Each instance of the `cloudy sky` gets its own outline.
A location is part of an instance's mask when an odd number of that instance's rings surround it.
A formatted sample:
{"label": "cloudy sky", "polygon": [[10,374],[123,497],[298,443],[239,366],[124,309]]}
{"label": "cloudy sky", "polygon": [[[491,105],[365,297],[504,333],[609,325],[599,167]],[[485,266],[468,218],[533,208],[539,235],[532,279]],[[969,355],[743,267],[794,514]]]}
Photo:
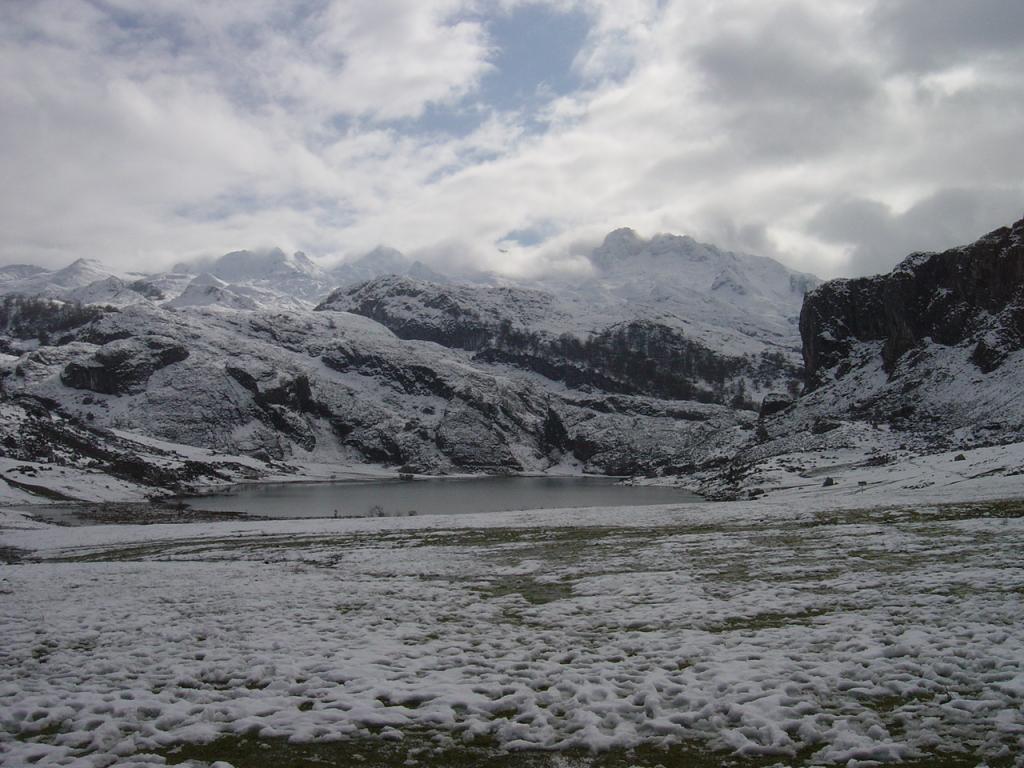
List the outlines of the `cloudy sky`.
{"label": "cloudy sky", "polygon": [[441,265],[462,262],[521,273],[562,267],[613,228],[683,233],[733,249],[774,256],[790,265],[829,277],[885,271],[909,251],[955,245],[1024,216],[1024,3],[1017,0],[413,0],[6,0],[0,4],[0,261],[58,265],[83,255],[123,268],[153,269],[190,256],[275,244],[329,260],[365,252],[381,242]]}

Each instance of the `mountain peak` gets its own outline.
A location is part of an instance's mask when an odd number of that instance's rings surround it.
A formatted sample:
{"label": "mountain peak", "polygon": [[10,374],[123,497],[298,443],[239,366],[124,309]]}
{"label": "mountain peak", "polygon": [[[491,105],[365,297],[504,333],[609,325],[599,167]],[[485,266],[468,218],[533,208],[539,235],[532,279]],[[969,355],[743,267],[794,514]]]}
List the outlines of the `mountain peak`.
{"label": "mountain peak", "polygon": [[209,272],[203,272],[194,278],[189,284],[193,286],[211,286],[219,288],[224,288],[228,286],[228,283],[220,279],[220,278]]}
{"label": "mountain peak", "polygon": [[396,249],[383,245],[379,245],[368,252],[357,257],[348,259],[333,266],[330,270],[330,274],[339,282],[345,284],[352,284],[365,281],[386,274],[406,274],[411,266],[409,258]]}
{"label": "mountain peak", "polygon": [[56,275],[93,274],[101,274],[105,276],[110,274],[106,268],[100,261],[95,259],[82,257],[75,260],[66,266],[52,273]]}
{"label": "mountain peak", "polygon": [[632,228],[622,227],[608,233],[599,247],[594,250],[592,260],[596,263],[611,263],[624,257],[635,254],[641,250],[645,242]]}
{"label": "mountain peak", "polygon": [[632,228],[619,228],[609,233],[601,245],[592,252],[591,261],[598,268],[606,270],[641,256],[674,258],[685,256],[688,260],[701,262],[733,255],[719,250],[717,247],[700,243],[689,236],[664,233],[659,233],[648,239],[641,237]]}
{"label": "mountain peak", "polygon": [[81,287],[91,282],[112,276],[102,263],[95,259],[85,258],[79,258],[63,268],[45,275],[46,280],[54,285],[64,288],[76,288]]}
{"label": "mountain peak", "polygon": [[388,270],[392,268],[405,268],[408,264],[408,258],[400,251],[394,248],[383,245],[379,245],[351,263],[374,267],[379,270]]}

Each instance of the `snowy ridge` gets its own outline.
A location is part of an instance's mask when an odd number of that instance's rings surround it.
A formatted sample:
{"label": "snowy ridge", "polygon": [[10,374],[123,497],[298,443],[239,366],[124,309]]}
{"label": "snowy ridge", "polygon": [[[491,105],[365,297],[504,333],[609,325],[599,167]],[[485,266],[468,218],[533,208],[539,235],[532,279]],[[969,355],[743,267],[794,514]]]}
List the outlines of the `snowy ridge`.
{"label": "snowy ridge", "polygon": [[177,264],[168,272],[115,275],[96,260],[79,259],[63,269],[51,270],[29,265],[0,266],[0,296],[15,294],[45,297],[87,304],[118,306],[150,302],[171,302],[170,306],[220,306],[238,309],[285,309],[310,308],[338,286],[350,285],[387,274],[402,274],[445,283],[450,279],[418,261],[411,260],[398,251],[383,246],[328,268],[319,264],[300,251],[288,255],[279,248],[235,251],[213,258],[201,258]]}
{"label": "snowy ridge", "polygon": [[[453,285],[390,275],[334,291],[318,308],[355,312],[383,323],[402,338],[420,339],[474,352],[477,358],[523,367],[568,384],[682,399],[710,399],[720,403],[758,401],[771,390],[793,388],[797,378],[799,341],[797,319],[804,291],[818,282],[814,277],[794,272],[769,259],[733,254],[681,237],[662,235],[644,241],[631,230],[616,230],[593,252],[594,275],[533,285]],[[654,363],[656,369],[643,381],[621,373],[640,370]]]}
{"label": "snowy ridge", "polygon": [[105,281],[116,277],[99,262],[91,259],[78,259],[66,267],[53,271],[28,268],[24,265],[17,265],[7,268],[10,278],[0,283],[0,289],[4,294],[15,293],[34,295],[38,294],[59,298],[66,292],[84,288],[99,281]]}

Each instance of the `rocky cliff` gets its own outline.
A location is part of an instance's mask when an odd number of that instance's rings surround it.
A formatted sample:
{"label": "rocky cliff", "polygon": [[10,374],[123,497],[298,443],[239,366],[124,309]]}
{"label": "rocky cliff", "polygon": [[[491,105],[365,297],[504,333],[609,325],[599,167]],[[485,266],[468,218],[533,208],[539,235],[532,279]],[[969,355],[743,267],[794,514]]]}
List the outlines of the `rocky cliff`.
{"label": "rocky cliff", "polygon": [[[1024,293],[1024,220],[987,234],[974,243],[939,253],[914,253],[887,275],[830,281],[808,293],[799,319],[807,378],[805,390],[794,402],[780,395],[765,397],[757,427],[722,464],[701,473],[704,493],[726,497],[761,493],[774,487],[818,487],[833,480],[815,467],[830,466],[834,471],[860,473],[864,484],[901,482],[888,466],[905,459],[924,474],[942,454],[955,468],[959,451],[1024,442]],[[1010,458],[1001,471],[1012,476],[1024,473]],[[980,476],[965,468],[957,471],[966,482]],[[924,488],[932,482],[926,479],[903,488]]]}
{"label": "rocky cliff", "polygon": [[827,282],[807,295],[799,319],[808,389],[816,389],[831,377],[840,377],[849,370],[852,351],[858,342],[882,342],[880,353],[884,369],[891,374],[903,356],[928,342],[951,347],[969,344],[972,361],[986,374],[1000,366],[1011,352],[1021,349],[1024,336],[1024,219],[1011,226],[993,231],[972,244],[938,253],[914,253],[888,275]]}
{"label": "rocky cliff", "polygon": [[808,294],[799,319],[807,378],[805,393],[790,407],[765,409],[753,455],[764,456],[820,444],[841,445],[847,434],[859,434],[867,444],[904,446],[925,450],[947,450],[1006,443],[1024,439],[1024,402],[1019,395],[1024,389],[1024,220],[990,233],[971,244],[938,253],[914,253],[887,275],[827,282]]}

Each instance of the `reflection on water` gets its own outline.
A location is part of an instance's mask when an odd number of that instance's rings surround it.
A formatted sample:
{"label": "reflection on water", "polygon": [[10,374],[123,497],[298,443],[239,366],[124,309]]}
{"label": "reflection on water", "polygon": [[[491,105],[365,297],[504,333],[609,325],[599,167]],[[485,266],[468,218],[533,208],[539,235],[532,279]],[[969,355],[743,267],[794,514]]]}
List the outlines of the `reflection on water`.
{"label": "reflection on water", "polygon": [[185,499],[193,507],[206,510],[241,512],[258,516],[278,518],[309,517],[347,517],[454,514],[516,510],[600,506],[640,506],[698,501],[700,497],[676,488],[617,485],[614,478],[586,477],[488,477],[475,479],[277,484],[245,485],[226,493]]}

